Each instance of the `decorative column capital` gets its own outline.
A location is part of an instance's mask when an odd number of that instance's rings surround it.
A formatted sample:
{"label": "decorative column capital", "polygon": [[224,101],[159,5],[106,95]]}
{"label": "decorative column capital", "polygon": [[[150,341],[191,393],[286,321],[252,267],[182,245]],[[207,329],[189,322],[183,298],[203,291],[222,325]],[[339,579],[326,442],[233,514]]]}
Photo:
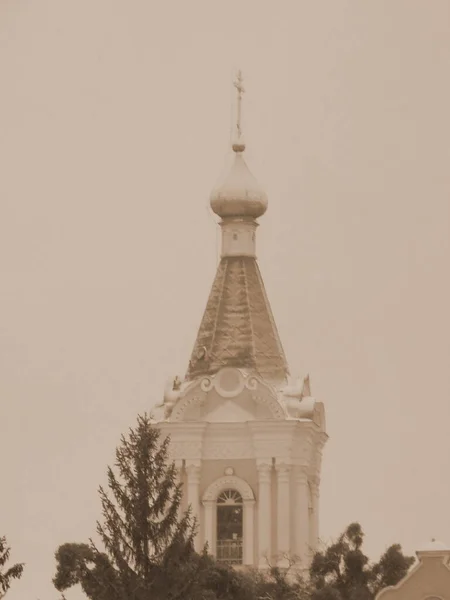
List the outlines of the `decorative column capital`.
{"label": "decorative column capital", "polygon": [[197,469],[199,472],[200,468],[200,463],[196,461],[197,462],[187,462],[186,464],[186,468],[187,472],[195,472]]}
{"label": "decorative column capital", "polygon": [[173,461],[175,469],[175,473],[177,477],[180,477],[183,469],[183,462],[181,459],[177,459]]}
{"label": "decorative column capital", "polygon": [[214,506],[216,503],[215,501],[211,500],[203,500],[202,503],[205,508],[209,508],[214,507]]}
{"label": "decorative column capital", "polygon": [[288,472],[291,470],[292,466],[290,463],[280,462],[279,462],[275,464],[275,468],[277,472]]}
{"label": "decorative column capital", "polygon": [[257,465],[258,477],[260,483],[270,483],[271,479],[272,465],[267,463],[258,463]]}
{"label": "decorative column capital", "polygon": [[314,476],[310,478],[310,482],[312,494],[317,495],[319,494],[320,482],[320,477],[316,476]]}
{"label": "decorative column capital", "polygon": [[291,465],[287,463],[278,463],[275,465],[275,469],[277,473],[278,480],[281,481],[288,481],[291,470]]}
{"label": "decorative column capital", "polygon": [[295,482],[299,484],[307,485],[308,481],[308,476],[307,472],[305,468],[301,466],[297,466],[297,467],[294,471]]}
{"label": "decorative column capital", "polygon": [[200,465],[193,463],[186,465],[186,470],[189,482],[193,482],[198,483],[200,480],[201,469]]}

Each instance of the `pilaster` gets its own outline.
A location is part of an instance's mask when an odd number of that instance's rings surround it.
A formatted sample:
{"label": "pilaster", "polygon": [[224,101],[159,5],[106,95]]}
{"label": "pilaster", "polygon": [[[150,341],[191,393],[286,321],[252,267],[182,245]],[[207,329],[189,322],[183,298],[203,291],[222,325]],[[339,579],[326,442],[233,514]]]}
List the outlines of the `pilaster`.
{"label": "pilaster", "polygon": [[320,482],[319,478],[314,478],[310,480],[311,496],[311,505],[310,526],[309,545],[311,556],[317,551],[319,539],[319,511],[320,489]]}
{"label": "pilaster", "polygon": [[308,558],[310,537],[309,518],[309,498],[308,479],[306,469],[301,466],[296,466],[294,472],[294,496],[295,500],[294,521],[294,554],[303,561],[302,567],[306,567],[305,563]]}
{"label": "pilaster", "polygon": [[[201,517],[200,512],[200,482],[201,470],[199,462],[191,462],[186,465],[187,481],[187,502],[191,507],[192,511],[192,515],[197,521],[197,525],[199,525]],[[194,545],[196,550],[200,551],[200,538],[199,531],[196,537],[195,536]]]}
{"label": "pilaster", "polygon": [[215,556],[216,552],[215,538],[214,533],[216,517],[216,502],[209,500],[203,501],[204,513],[204,540],[208,545],[208,549],[209,553]]}
{"label": "pilaster", "polygon": [[278,566],[284,568],[289,567],[290,543],[290,481],[291,465],[286,463],[277,463],[275,467],[277,475],[277,536]]}
{"label": "pilaster", "polygon": [[254,565],[254,510],[255,500],[244,500],[243,515],[243,538],[244,542],[243,553],[243,565]]}
{"label": "pilaster", "polygon": [[258,480],[258,541],[258,563],[261,568],[269,566],[267,561],[271,557],[271,533],[272,529],[271,508],[271,486],[272,464],[267,462],[262,462],[257,464]]}

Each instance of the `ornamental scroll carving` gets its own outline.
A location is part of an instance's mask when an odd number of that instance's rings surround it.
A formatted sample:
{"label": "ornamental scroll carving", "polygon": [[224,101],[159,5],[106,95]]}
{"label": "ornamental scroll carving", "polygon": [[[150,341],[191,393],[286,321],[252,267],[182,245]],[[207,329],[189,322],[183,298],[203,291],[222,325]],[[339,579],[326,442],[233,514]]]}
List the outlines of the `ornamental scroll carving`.
{"label": "ornamental scroll carving", "polygon": [[249,376],[246,380],[246,382],[245,387],[249,390],[254,391],[257,389],[258,383],[258,379],[254,376]]}
{"label": "ornamental scroll carving", "polygon": [[[213,377],[203,377],[199,385],[201,392],[200,394],[186,396],[180,399],[174,408],[170,418],[171,422],[181,422],[186,412],[191,408],[204,405],[206,401],[206,394],[213,389],[215,385]],[[284,408],[276,397],[271,396],[268,392],[260,394],[256,393],[252,393],[251,398],[255,403],[266,406],[274,420],[284,420],[288,417]],[[259,381],[257,377],[253,376],[249,376],[245,381],[245,386],[249,391],[253,392],[257,390]]]}
{"label": "ornamental scroll carving", "polygon": [[204,378],[201,383],[200,386],[203,391],[209,392],[213,387],[222,398],[235,398],[239,396],[244,389],[255,391],[258,385],[258,381],[257,377],[253,375],[249,375],[237,368],[231,367],[225,367],[213,376]]}
{"label": "ornamental scroll carving", "polygon": [[200,387],[203,392],[208,392],[212,389],[214,385],[214,381],[212,377],[206,377],[201,380]]}

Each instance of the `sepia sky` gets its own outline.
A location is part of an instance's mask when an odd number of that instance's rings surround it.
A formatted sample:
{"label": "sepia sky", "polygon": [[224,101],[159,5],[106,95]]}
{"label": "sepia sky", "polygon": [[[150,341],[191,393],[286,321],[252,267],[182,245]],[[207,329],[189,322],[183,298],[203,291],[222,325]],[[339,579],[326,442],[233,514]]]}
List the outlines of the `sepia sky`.
{"label": "sepia sky", "polygon": [[[314,396],[325,403],[329,438],[324,454],[321,505],[321,538],[329,540],[355,519],[364,526],[366,552],[375,560],[388,544],[399,542],[409,554],[433,536],[450,544],[450,275],[450,2],[446,0],[188,0],[0,0],[0,531],[12,545],[12,560],[27,562],[24,576],[9,591],[8,600],[54,600],[60,596],[50,583],[55,571],[54,552],[60,543],[87,540],[94,532],[100,508],[97,492],[120,436],[140,414],[159,402],[168,376],[184,375],[217,265],[218,231],[208,205],[209,194],[229,156],[234,71],[242,67],[245,86],[243,121],[249,167],[269,194],[269,209],[257,233],[259,262],[292,375],[310,375]],[[68,600],[83,598],[80,590],[67,593]]]}

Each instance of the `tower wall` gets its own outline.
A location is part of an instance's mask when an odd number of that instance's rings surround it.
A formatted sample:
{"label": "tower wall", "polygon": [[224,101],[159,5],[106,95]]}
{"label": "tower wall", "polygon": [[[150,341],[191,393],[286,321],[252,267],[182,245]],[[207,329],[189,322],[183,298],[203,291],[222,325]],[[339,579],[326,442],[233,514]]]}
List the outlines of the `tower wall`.
{"label": "tower wall", "polygon": [[253,219],[249,220],[237,219],[225,219],[220,224],[222,231],[222,242],[221,257],[234,256],[241,256],[256,257],[256,252],[255,232],[258,225]]}
{"label": "tower wall", "polygon": [[[307,568],[318,540],[318,503],[320,484],[321,452],[327,437],[318,410],[307,418],[291,418],[278,393],[260,379],[253,383],[250,398],[246,387],[234,396],[227,390],[219,403],[217,389],[201,380],[191,383],[185,394],[178,401],[180,408],[173,411],[171,419],[158,425],[164,435],[171,435],[170,454],[178,468],[184,491],[183,508],[191,505],[199,523],[199,532],[195,544],[199,552],[207,542],[211,553],[217,557],[217,499],[220,492],[226,489],[235,489],[248,495],[244,499],[244,521],[242,539],[244,565],[265,568],[270,564],[286,568],[292,560],[301,568]],[[258,379],[248,375],[246,382]],[[196,420],[191,420],[191,414],[196,414]]]}

